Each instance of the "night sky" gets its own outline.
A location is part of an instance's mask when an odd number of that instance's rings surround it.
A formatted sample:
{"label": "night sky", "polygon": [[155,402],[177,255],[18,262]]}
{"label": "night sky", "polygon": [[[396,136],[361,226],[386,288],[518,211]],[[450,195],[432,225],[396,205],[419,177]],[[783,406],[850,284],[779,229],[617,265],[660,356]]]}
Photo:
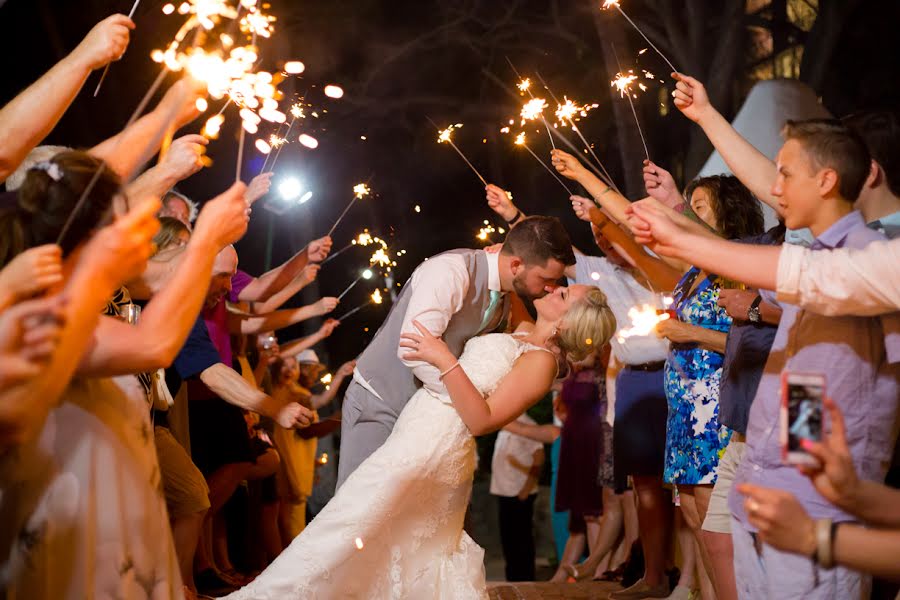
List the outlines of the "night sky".
{"label": "night sky", "polygon": [[[565,192],[527,153],[512,146],[512,137],[498,131],[520,108],[509,92],[516,80],[507,57],[528,77],[539,70],[555,93],[601,104],[580,126],[617,180],[623,174],[612,113],[608,71],[600,54],[603,47],[589,2],[350,0],[272,0],[271,13],[279,17],[274,38],[260,42],[264,70],[277,71],[276,61],[303,60],[307,72],[280,85],[287,98],[300,93],[319,109],[321,119],[308,118],[296,133],[306,132],[317,138],[320,146],[312,152],[295,143],[283,149],[274,177],[298,176],[315,193],[310,201],[277,217],[257,207],[248,234],[238,245],[242,268],[255,275],[264,272],[267,230],[274,231],[273,264],[277,265],[310,240],[324,234],[352,196],[352,185],[369,179],[373,194],[356,205],[333,236],[337,250],[364,228],[388,240],[393,251],[408,250],[398,261],[397,281],[402,283],[420,260],[448,248],[481,246],[474,236],[485,218],[502,225],[486,206],[482,185],[450,148],[439,144],[427,116],[442,124],[465,123],[453,138],[487,179],[512,191],[517,204],[526,212],[560,216],[578,246],[590,249],[589,230],[571,214]],[[96,22],[114,12],[128,13],[133,0],[0,0],[0,21],[4,76],[0,84],[0,100],[6,102],[72,49]],[[148,55],[170,39],[183,19],[161,14],[162,0],[143,0],[135,16],[137,27],[125,57],[110,69],[99,98],[92,97],[97,71],[46,143],[88,147],[118,132],[159,71]],[[896,51],[881,51],[878,42],[898,20],[879,13],[882,8],[897,12],[897,3],[871,1],[845,20],[838,51],[828,56],[834,65],[819,91],[836,114],[878,105],[897,105],[900,70]],[[657,81],[637,102],[655,160],[674,170],[690,127],[668,102],[668,92]],[[232,108],[220,137],[207,148],[214,164],[178,187],[200,203],[230,186],[235,172],[238,121]],[[359,353],[388,308],[386,304],[354,315],[320,348],[333,367]],[[287,306],[303,305],[321,295],[337,295],[367,263],[365,251],[352,249],[324,268],[318,281]],[[616,44],[624,66],[666,73],[661,61],[650,52],[636,59],[641,43],[622,22],[623,38]],[[263,162],[248,135],[243,172],[245,182],[258,172]],[[359,284],[344,300],[337,315],[363,302],[371,289]],[[529,143],[540,156],[548,156],[547,136],[530,127]],[[326,99],[320,90],[329,82],[342,86],[346,93],[341,101]],[[319,325],[311,321],[280,336],[283,340],[312,331]],[[205,115],[181,132],[198,132]],[[505,90],[492,79],[491,73],[508,85]]]}

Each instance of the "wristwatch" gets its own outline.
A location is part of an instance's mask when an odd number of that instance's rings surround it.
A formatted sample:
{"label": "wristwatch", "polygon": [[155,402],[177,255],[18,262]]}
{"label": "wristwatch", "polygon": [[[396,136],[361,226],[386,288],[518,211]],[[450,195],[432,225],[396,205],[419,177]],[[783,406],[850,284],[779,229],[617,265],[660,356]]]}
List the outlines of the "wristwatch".
{"label": "wristwatch", "polygon": [[518,208],[516,214],[511,220],[507,221],[508,225],[512,226],[525,216],[521,212]]}
{"label": "wristwatch", "polygon": [[761,317],[760,313],[759,306],[762,300],[761,295],[757,295],[751,304],[748,310],[747,317],[748,321],[752,323],[761,323]]}

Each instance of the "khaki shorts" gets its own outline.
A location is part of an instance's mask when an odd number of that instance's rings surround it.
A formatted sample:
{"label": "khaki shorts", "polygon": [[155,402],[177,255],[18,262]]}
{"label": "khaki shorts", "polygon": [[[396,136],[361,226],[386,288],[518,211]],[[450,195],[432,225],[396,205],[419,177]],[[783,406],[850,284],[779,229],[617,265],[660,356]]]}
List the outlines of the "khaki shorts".
{"label": "khaki shorts", "polygon": [[732,438],[718,464],[717,473],[717,479],[712,492],[704,521],[701,530],[717,533],[731,534],[731,512],[728,505],[728,497],[738,468],[743,458],[746,448],[745,442],[736,440]]}
{"label": "khaki shorts", "polygon": [[209,490],[204,477],[181,445],[166,427],[156,426],[154,430],[154,437],[168,513],[171,518],[180,518],[210,509]]}

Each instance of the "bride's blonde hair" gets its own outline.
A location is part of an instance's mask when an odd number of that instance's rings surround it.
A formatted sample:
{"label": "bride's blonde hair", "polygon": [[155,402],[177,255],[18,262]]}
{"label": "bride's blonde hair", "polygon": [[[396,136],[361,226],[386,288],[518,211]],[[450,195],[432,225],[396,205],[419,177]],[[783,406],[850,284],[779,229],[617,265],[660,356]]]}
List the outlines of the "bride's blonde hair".
{"label": "bride's blonde hair", "polygon": [[608,305],[605,294],[598,288],[592,286],[582,299],[575,304],[567,311],[560,324],[560,329],[556,337],[560,349],[568,360],[576,362],[581,360],[595,350],[604,346],[616,331],[617,325],[615,317]]}

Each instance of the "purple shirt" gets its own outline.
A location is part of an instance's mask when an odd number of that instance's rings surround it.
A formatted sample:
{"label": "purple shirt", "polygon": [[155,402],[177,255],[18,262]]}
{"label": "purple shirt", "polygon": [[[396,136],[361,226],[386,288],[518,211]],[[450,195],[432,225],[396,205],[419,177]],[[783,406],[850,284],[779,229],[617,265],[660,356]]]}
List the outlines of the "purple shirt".
{"label": "purple shirt", "polygon": [[[900,358],[900,313],[874,317],[826,317],[805,311],[793,305],[782,305],[783,313],[759,387],[751,408],[747,432],[747,452],[736,474],[735,483],[748,483],[791,491],[814,519],[855,520],[825,500],[795,466],[783,464],[780,443],[781,372],[785,370],[824,373],[826,377],[826,392],[840,408],[845,418],[847,440],[860,479],[882,481],[894,447],[894,426],[898,402],[897,362]],[[884,237],[867,228],[859,212],[854,211],[836,222],[816,239],[811,249],[819,250],[843,247],[861,248]],[[728,504],[734,516],[747,528],[752,530],[744,510],[744,498],[733,486]]]}
{"label": "purple shirt", "polygon": [[210,338],[220,355],[222,362],[227,366],[232,367],[232,352],[230,335],[227,323],[227,309],[225,300],[234,303],[238,302],[240,294],[255,278],[238,269],[231,279],[232,288],[228,295],[211,308],[205,308],[202,313]]}

